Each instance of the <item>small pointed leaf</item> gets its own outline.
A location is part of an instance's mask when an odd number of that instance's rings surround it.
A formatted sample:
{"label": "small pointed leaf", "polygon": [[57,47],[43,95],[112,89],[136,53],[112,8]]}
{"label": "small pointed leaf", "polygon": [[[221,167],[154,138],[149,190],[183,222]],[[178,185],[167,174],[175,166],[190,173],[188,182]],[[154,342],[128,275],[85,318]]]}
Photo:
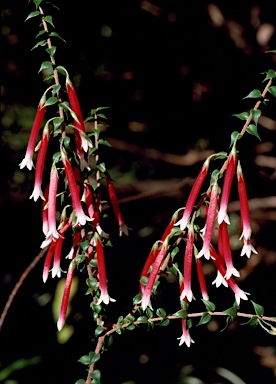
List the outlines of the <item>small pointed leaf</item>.
{"label": "small pointed leaf", "polygon": [[52,65],[53,64],[49,61],[44,61],[41,65],[40,69],[39,69],[38,73],[47,68],[51,67]]}
{"label": "small pointed leaf", "polygon": [[62,38],[61,37],[58,33],[54,32],[52,32],[48,35],[51,36],[53,36],[58,38],[65,42],[67,42]]}
{"label": "small pointed leaf", "polygon": [[52,20],[52,16],[48,15],[49,16],[44,17],[44,20],[48,23],[52,25],[54,27],[53,21]]}
{"label": "small pointed leaf", "polygon": [[238,114],[234,114],[231,116],[234,116],[242,120],[247,120],[249,116],[249,113],[247,112],[243,112]]}
{"label": "small pointed leaf", "polygon": [[185,310],[180,310],[175,313],[174,314],[174,315],[179,317],[182,318],[187,318],[187,311]]}
{"label": "small pointed leaf", "polygon": [[214,312],[216,307],[214,303],[210,301],[202,299],[202,301],[204,304],[207,310],[207,311]]}
{"label": "small pointed leaf", "polygon": [[197,324],[198,326],[201,325],[208,323],[211,319],[211,315],[207,312],[204,312],[202,315],[200,320],[198,324]]}
{"label": "small pointed leaf", "polygon": [[252,91],[245,97],[242,99],[251,98],[261,98],[262,96],[261,91],[257,89],[255,89]]}
{"label": "small pointed leaf", "polygon": [[252,303],[254,307],[256,315],[261,317],[262,315],[263,317],[264,312],[264,308],[260,305],[256,303],[251,300]]}
{"label": "small pointed leaf", "polygon": [[52,58],[54,56],[56,51],[56,47],[54,46],[50,47],[52,48],[47,48],[46,50],[49,54]]}
{"label": "small pointed leaf", "polygon": [[50,98],[46,100],[45,106],[48,107],[46,106],[52,105],[58,102],[58,99],[55,97],[50,97]]}
{"label": "small pointed leaf", "polygon": [[26,21],[31,18],[38,16],[40,13],[39,11],[35,11],[31,12],[25,20]]}
{"label": "small pointed leaf", "polygon": [[250,112],[254,121],[257,126],[258,122],[258,121],[260,117],[262,112],[258,109],[254,110],[255,109],[251,109]]}
{"label": "small pointed leaf", "polygon": [[255,124],[251,124],[247,127],[246,131],[250,134],[256,137],[261,141],[261,140],[258,133],[257,128]]}
{"label": "small pointed leaf", "polygon": [[268,92],[270,92],[275,98],[276,96],[276,86],[271,86],[268,88]]}

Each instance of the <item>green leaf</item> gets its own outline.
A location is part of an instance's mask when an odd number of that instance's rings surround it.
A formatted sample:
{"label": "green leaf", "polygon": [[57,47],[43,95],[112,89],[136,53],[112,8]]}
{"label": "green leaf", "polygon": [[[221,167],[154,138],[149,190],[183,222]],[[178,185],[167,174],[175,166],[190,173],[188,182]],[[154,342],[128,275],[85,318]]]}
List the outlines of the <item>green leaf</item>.
{"label": "green leaf", "polygon": [[89,288],[93,289],[97,286],[98,280],[96,278],[92,278],[92,279],[87,278],[86,280],[86,284],[87,284]]}
{"label": "green leaf", "polygon": [[66,43],[66,42],[59,34],[55,32],[51,32],[51,33],[48,35],[52,37],[52,36],[56,37],[60,39],[64,42]]}
{"label": "green leaf", "polygon": [[33,0],[34,4],[36,5],[36,9],[38,9],[39,5],[41,4],[43,0]]}
{"label": "green leaf", "polygon": [[[225,159],[227,156],[228,155],[227,152],[220,152],[216,154],[215,158],[216,160],[219,159]],[[200,210],[199,213],[200,215]]]}
{"label": "green leaf", "polygon": [[66,136],[63,140],[63,144],[66,150],[68,147],[69,147],[71,139],[69,136]]}
{"label": "green leaf", "polygon": [[261,141],[261,140],[258,133],[257,128],[255,124],[251,124],[247,127],[246,131],[250,134],[256,137]]}
{"label": "green leaf", "polygon": [[257,316],[253,316],[249,319],[250,320],[244,323],[239,323],[242,325],[251,325],[253,326],[258,325],[258,318]]}
{"label": "green leaf", "polygon": [[83,356],[77,361],[85,365],[88,365],[90,360],[89,361],[89,356],[87,355],[85,355]]}
{"label": "green leaf", "polygon": [[33,50],[38,47],[40,46],[44,46],[48,43],[47,42],[46,40],[42,40],[40,41],[32,48],[30,49]]}
{"label": "green leaf", "polygon": [[90,242],[87,240],[86,240],[82,242],[79,242],[79,246],[81,247],[83,251],[87,251],[90,245]]}
{"label": "green leaf", "polygon": [[90,374],[91,378],[94,378],[92,379],[97,380],[98,383],[101,377],[101,372],[98,370],[94,370],[94,372]]}
{"label": "green leaf", "polygon": [[229,315],[233,319],[235,318],[237,314],[238,308],[234,307],[232,307],[230,308],[223,311],[223,312]]}
{"label": "green leaf", "polygon": [[34,11],[32,12],[31,12],[25,20],[26,21],[29,19],[37,16],[41,14],[40,13],[39,11]]}
{"label": "green leaf", "polygon": [[46,107],[54,104],[58,102],[58,99],[55,97],[49,97],[51,98],[47,99],[45,105]]}
{"label": "green leaf", "polygon": [[261,98],[262,96],[261,91],[257,89],[255,89],[252,91],[245,97],[242,99],[251,98]]}
{"label": "green leaf", "polygon": [[145,316],[142,316],[138,317],[137,321],[141,323],[147,323],[148,322],[148,318]]}
{"label": "green leaf", "polygon": [[148,277],[144,276],[142,276],[139,281],[142,285],[146,285],[148,280]]}
{"label": "green leaf", "polygon": [[41,30],[35,37],[35,39],[42,35],[46,33],[46,31],[45,30]]}
{"label": "green leaf", "polygon": [[110,147],[111,147],[111,145],[108,141],[103,139],[99,139],[98,142],[98,144],[104,145]]}
{"label": "green leaf", "polygon": [[58,93],[61,88],[61,85],[57,84],[59,85],[54,85],[52,88],[52,94],[53,96]]}
{"label": "green leaf", "polygon": [[53,57],[54,57],[56,51],[56,47],[54,46],[50,47],[52,48],[47,48],[46,50],[52,58]]}
{"label": "green leaf", "polygon": [[75,384],[85,384],[85,380],[81,379],[80,379],[76,381]]}
{"label": "green leaf", "polygon": [[256,303],[251,300],[252,303],[254,307],[256,315],[261,317],[262,315],[263,317],[264,312],[264,308],[260,305]]}
{"label": "green leaf", "polygon": [[188,329],[192,328],[192,319],[190,318],[189,317],[186,321],[186,328]]}
{"label": "green leaf", "polygon": [[241,138],[241,136],[238,131],[234,131],[235,132],[232,132],[231,137],[230,148],[234,143],[235,141]]}
{"label": "green leaf", "polygon": [[130,330],[134,330],[136,328],[135,325],[132,324],[130,325],[125,329]]}
{"label": "green leaf", "polygon": [[95,330],[95,335],[96,337],[100,335],[100,334],[104,332],[104,329],[100,326],[98,326]]}
{"label": "green leaf", "polygon": [[175,313],[174,314],[174,315],[179,317],[182,318],[187,318],[187,311],[185,310],[180,310]]}
{"label": "green leaf", "polygon": [[225,327],[219,332],[223,332],[229,325],[233,320],[233,317],[232,316],[228,316],[226,319],[226,323]]}
{"label": "green leaf", "polygon": [[97,167],[100,171],[104,173],[105,171],[106,173],[106,170],[105,163],[101,163],[97,165]]}
{"label": "green leaf", "polygon": [[264,53],[276,53],[276,50],[269,50],[271,51],[267,51]]}
{"label": "green leaf", "polygon": [[257,126],[258,122],[258,121],[260,117],[262,112],[258,109],[254,110],[255,109],[251,109],[250,112],[254,121]]}
{"label": "green leaf", "polygon": [[214,182],[216,181],[219,173],[219,171],[220,170],[216,169],[212,172],[211,177],[211,181]]}
{"label": "green leaf", "polygon": [[164,319],[157,325],[162,326],[168,326],[170,324],[170,320],[167,318]]}
{"label": "green leaf", "polygon": [[234,114],[231,116],[234,116],[242,120],[247,120],[249,116],[249,113],[247,112],[243,112],[238,114]]}
{"label": "green leaf", "polygon": [[179,248],[178,247],[174,247],[172,251],[171,252],[171,256],[173,260],[175,256],[179,251]]}
{"label": "green leaf", "polygon": [[97,354],[91,351],[89,354],[89,356],[90,364],[97,362],[100,358],[101,356],[98,352]]}
{"label": "green leaf", "polygon": [[201,299],[205,306],[207,310],[207,311],[214,312],[216,307],[214,303],[210,301],[202,299]]}
{"label": "green leaf", "polygon": [[276,86],[271,86],[268,88],[268,92],[271,93],[275,98],[276,96]]}
{"label": "green leaf", "polygon": [[266,76],[264,80],[263,79],[263,83],[265,81],[276,77],[276,74],[274,70],[273,69],[269,69],[266,73],[265,71],[266,75]]}
{"label": "green leaf", "polygon": [[64,119],[62,118],[56,117],[58,118],[54,118],[52,121],[54,126],[54,130],[58,129],[59,126],[63,123]]}
{"label": "green leaf", "polygon": [[156,312],[157,316],[160,317],[164,318],[166,315],[166,311],[162,308],[158,308]]}
{"label": "green leaf", "polygon": [[39,69],[38,73],[47,68],[51,67],[52,65],[53,64],[49,61],[44,61],[41,65],[40,69]]}
{"label": "green leaf", "polygon": [[153,312],[148,306],[146,309],[146,311],[147,317],[150,318],[154,317],[154,313]]}
{"label": "green leaf", "polygon": [[55,27],[52,20],[52,16],[48,15],[49,16],[44,17],[44,21],[50,24],[55,28]]}
{"label": "green leaf", "polygon": [[198,326],[201,325],[208,323],[211,319],[211,315],[207,312],[204,312],[202,315],[200,320],[198,324],[197,324]]}

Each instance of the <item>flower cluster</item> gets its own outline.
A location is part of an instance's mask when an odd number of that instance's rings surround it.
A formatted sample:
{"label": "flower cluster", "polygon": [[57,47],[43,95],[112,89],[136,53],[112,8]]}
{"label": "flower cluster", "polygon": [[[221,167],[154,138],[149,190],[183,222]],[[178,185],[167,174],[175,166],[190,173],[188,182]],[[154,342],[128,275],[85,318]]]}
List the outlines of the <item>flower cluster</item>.
{"label": "flower cluster", "polygon": [[[85,130],[84,121],[76,92],[67,72],[63,69],[66,74],[66,87],[69,103],[62,104],[73,119],[73,125],[63,119],[59,119],[59,124],[55,124],[54,120],[59,118],[52,118],[45,123],[39,142],[37,143],[47,106],[46,91],[40,101],[33,124],[25,156],[20,165],[20,169],[27,167],[30,171],[34,166],[33,158],[36,151],[38,152],[36,162],[34,188],[30,197],[37,201],[40,197],[42,201],[42,228],[45,238],[41,245],[42,249],[48,247],[43,270],[43,282],[47,280],[50,272],[53,277],[61,277],[61,263],[65,238],[72,238],[72,244],[69,254],[65,257],[70,260],[58,322],[58,329],[62,328],[65,320],[70,290],[75,269],[80,262],[85,261],[88,266],[91,262],[92,276],[97,279],[94,295],[95,302],[107,304],[112,300],[108,294],[105,267],[103,242],[110,236],[102,230],[102,220],[100,190],[101,185],[97,183],[97,188],[94,187],[93,170],[89,167],[90,157],[94,152],[92,140]],[[128,235],[128,229],[124,222],[112,180],[108,173],[105,169],[98,181],[105,178],[106,186],[114,214],[118,222],[119,230],[119,235]],[[44,192],[42,187],[46,156],[50,137],[56,136],[61,133],[60,144],[60,152],[56,153],[53,158],[49,179]],[[66,131],[67,127],[73,129],[75,141],[71,144],[71,138]]]}
{"label": "flower cluster", "polygon": [[[218,171],[211,179],[210,186],[197,205],[195,205],[208,173],[210,161],[215,155],[210,156],[203,165],[194,183],[188,198],[182,217],[178,221],[179,210],[174,214],[161,239],[154,244],[147,259],[141,274],[140,287],[142,309],[151,308],[151,295],[154,285],[160,274],[173,259],[172,255],[175,249],[181,241],[185,241],[183,265],[183,274],[177,267],[176,270],[179,277],[180,295],[180,302],[190,303],[194,298],[192,290],[192,267],[195,262],[201,292],[203,300],[209,300],[202,263],[202,257],[214,263],[218,274],[213,282],[217,288],[222,284],[233,291],[238,306],[241,299],[246,300],[248,294],[239,288],[234,278],[240,276],[238,270],[234,267],[230,245],[228,228],[230,221],[227,210],[234,175],[237,174],[238,191],[240,202],[241,221],[242,233],[240,238],[244,243],[241,253],[242,257],[245,253],[249,258],[252,252],[257,253],[251,243],[251,233],[249,209],[245,182],[235,146],[234,145],[225,163],[225,171],[223,184],[220,194],[219,180],[223,175],[223,171]],[[186,319],[182,320],[182,334],[180,338],[180,345],[184,343],[188,346],[193,342],[189,335],[189,331],[186,325]],[[194,222],[200,214],[205,201],[205,223],[202,229]],[[173,244],[171,239],[177,234],[179,238]],[[214,228],[217,228],[217,241],[214,236]],[[180,234],[175,231],[179,226]],[[217,251],[213,243],[217,242]],[[197,242],[201,248],[197,251]]]}

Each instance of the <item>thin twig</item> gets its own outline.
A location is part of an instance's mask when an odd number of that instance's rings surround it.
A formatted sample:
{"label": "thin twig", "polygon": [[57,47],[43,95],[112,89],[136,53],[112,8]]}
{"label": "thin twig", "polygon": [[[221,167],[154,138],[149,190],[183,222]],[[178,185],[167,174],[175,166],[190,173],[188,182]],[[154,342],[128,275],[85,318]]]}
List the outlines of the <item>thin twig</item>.
{"label": "thin twig", "polygon": [[0,320],[0,331],[6,317],[8,311],[13,301],[15,296],[17,293],[19,289],[30,272],[36,265],[44,255],[45,253],[48,249],[48,247],[42,249],[39,253],[25,270],[14,287],[6,303],[1,315]]}

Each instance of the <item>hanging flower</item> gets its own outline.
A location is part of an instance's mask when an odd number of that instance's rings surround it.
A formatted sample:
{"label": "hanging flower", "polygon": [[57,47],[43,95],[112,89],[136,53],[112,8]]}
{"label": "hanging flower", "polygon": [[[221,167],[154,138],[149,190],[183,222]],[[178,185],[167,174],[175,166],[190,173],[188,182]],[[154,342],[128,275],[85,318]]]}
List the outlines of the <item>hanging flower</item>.
{"label": "hanging flower", "polygon": [[[82,146],[84,152],[87,152],[89,147],[93,147],[91,141],[84,137],[85,129],[84,122],[79,102],[75,89],[73,85],[68,76],[66,76],[66,87],[70,104],[72,109],[76,115],[78,120],[74,120],[74,124],[76,128],[76,141],[81,140]],[[88,165],[88,163],[87,165],[83,162],[82,167]],[[81,151],[79,151],[80,155]],[[81,154],[80,157],[82,157]]]}
{"label": "hanging flower", "polygon": [[37,201],[40,196],[44,201],[45,199],[43,193],[41,189],[44,166],[47,149],[49,140],[49,131],[48,126],[45,126],[42,136],[40,148],[38,153],[36,165],[35,176],[34,189],[32,194],[29,199],[34,199],[34,201]]}
{"label": "hanging flower", "polygon": [[46,189],[44,196],[45,198],[42,203],[42,230],[45,236],[47,235],[49,229],[48,220],[48,207],[49,189],[49,183]]}
{"label": "hanging flower", "polygon": [[184,270],[183,274],[184,278],[184,287],[181,293],[180,298],[182,300],[186,298],[187,298],[187,300],[191,302],[194,296],[193,295],[191,287],[192,268],[194,241],[194,234],[193,225],[190,225],[189,227],[186,246],[185,250],[184,261]]}
{"label": "hanging flower", "polygon": [[119,205],[115,190],[111,179],[107,172],[106,174],[106,178],[109,196],[110,198],[114,213],[119,225],[119,235],[121,236],[123,232],[126,235],[128,235],[128,229],[124,222]]}
{"label": "hanging flower", "polygon": [[[238,305],[240,304],[240,299],[247,300],[248,300],[247,293],[240,289],[232,276],[228,279],[225,279],[230,288],[232,289],[235,295],[235,299]],[[225,276],[226,274],[226,270],[222,257],[221,257],[218,252],[217,254],[213,246],[211,244],[210,249],[212,259],[221,276]]]}
{"label": "hanging flower", "polygon": [[186,319],[184,318],[181,319],[182,329],[182,333],[181,337],[180,337],[176,339],[180,340],[179,345],[180,346],[185,343],[188,346],[186,347],[190,347],[191,343],[194,343],[194,339],[193,341],[190,335],[189,330],[186,325]]}
{"label": "hanging flower", "polygon": [[142,309],[145,310],[149,305],[151,309],[151,307],[150,298],[154,283],[155,283],[159,270],[166,254],[168,246],[168,238],[166,238],[166,239],[163,243],[161,249],[158,254],[153,265],[153,267],[148,279],[147,283],[142,296],[141,305]]}
{"label": "hanging flower", "polygon": [[224,221],[228,224],[230,224],[229,218],[227,214],[227,209],[230,193],[231,186],[236,167],[237,163],[237,154],[236,149],[237,148],[233,147],[232,151],[231,151],[226,170],[225,172],[224,181],[221,198],[220,207],[218,214],[218,223],[221,224],[223,220]]}
{"label": "hanging flower", "polygon": [[205,300],[209,300],[209,295],[208,295],[206,283],[204,273],[203,274],[202,262],[200,258],[196,258],[196,262],[197,272],[198,277],[201,291],[202,297]]}
{"label": "hanging flower", "polygon": [[46,109],[45,105],[46,101],[45,95],[44,94],[39,103],[35,118],[34,119],[27,147],[25,156],[21,163],[19,164],[20,168],[21,169],[25,167],[25,166],[30,170],[34,167],[33,160],[32,160],[35,148],[36,142],[39,132],[45,113]]}
{"label": "hanging flower", "polygon": [[[149,273],[149,269],[154,262],[158,253],[159,245],[160,241],[156,241],[153,245],[149,254],[144,265],[142,272],[140,276],[140,280],[143,277],[147,277]],[[144,284],[140,283],[140,292],[143,293],[144,289]]]}
{"label": "hanging flower", "polygon": [[219,252],[223,257],[224,258],[227,270],[226,271],[226,275],[223,277],[227,280],[233,275],[239,278],[240,274],[234,266],[233,264],[229,238],[227,224],[224,220],[219,226],[218,231],[218,236]]}
{"label": "hanging flower", "polygon": [[49,190],[48,207],[48,231],[46,237],[48,240],[51,236],[55,239],[59,238],[60,236],[57,231],[56,226],[56,198],[58,186],[58,172],[54,164],[53,164],[51,169],[50,178]]}
{"label": "hanging flower", "polygon": [[180,225],[180,229],[183,230],[187,227],[191,213],[203,183],[205,179],[208,172],[210,160],[210,158],[208,158],[204,163],[201,170],[194,183],[188,198],[183,215],[183,217],[176,224],[176,225]]}
{"label": "hanging flower", "polygon": [[250,224],[250,217],[248,201],[246,189],[246,186],[241,167],[240,162],[238,162],[237,170],[238,188],[240,203],[241,224],[242,226],[242,234],[240,238],[244,240],[244,245],[241,252],[242,257],[245,253],[249,259],[251,252],[256,254],[258,253],[255,249],[251,244],[250,240],[252,231]]}
{"label": "hanging flower", "polygon": [[210,246],[212,238],[213,230],[215,222],[216,217],[216,213],[218,201],[218,187],[217,182],[216,180],[212,188],[210,199],[210,203],[208,208],[208,212],[206,222],[204,234],[203,246],[201,250],[197,255],[196,257],[199,258],[203,256],[203,254],[205,258],[209,260],[210,258]]}
{"label": "hanging flower", "polygon": [[67,311],[70,294],[71,287],[72,283],[76,264],[74,260],[72,260],[69,266],[65,283],[63,294],[60,311],[58,320],[57,324],[57,328],[60,332],[65,322],[66,314]]}
{"label": "hanging flower", "polygon": [[71,165],[64,150],[65,149],[61,149],[61,158],[64,166],[65,172],[67,178],[69,189],[71,196],[73,208],[75,210],[77,218],[77,221],[75,225],[79,224],[81,225],[85,225],[87,221],[91,221],[91,219],[87,216],[85,214],[82,207],[80,198],[79,193],[79,187],[78,187],[76,182],[74,173]]}
{"label": "hanging flower", "polygon": [[43,281],[44,283],[47,281],[50,269],[51,264],[55,249],[57,243],[55,242],[57,241],[52,241],[49,248],[45,259],[43,271]]}
{"label": "hanging flower", "polygon": [[60,266],[62,247],[64,238],[62,237],[60,237],[60,238],[56,240],[56,244],[54,252],[54,258],[52,272],[52,278],[54,278],[56,276],[60,278],[61,276],[61,270]]}
{"label": "hanging flower", "polygon": [[101,294],[97,304],[99,304],[102,302],[107,305],[108,303],[109,305],[109,301],[116,301],[109,296],[107,286],[106,271],[105,267],[104,252],[102,243],[100,238],[98,234],[96,233],[95,232],[94,238],[96,245],[96,251],[98,266],[98,270],[99,282]]}
{"label": "hanging flower", "polygon": [[241,256],[245,255],[245,253],[248,258],[250,257],[252,252],[256,254],[258,254],[258,253],[254,247],[252,245],[249,239],[245,239],[245,238],[243,239],[244,243],[241,253]]}

